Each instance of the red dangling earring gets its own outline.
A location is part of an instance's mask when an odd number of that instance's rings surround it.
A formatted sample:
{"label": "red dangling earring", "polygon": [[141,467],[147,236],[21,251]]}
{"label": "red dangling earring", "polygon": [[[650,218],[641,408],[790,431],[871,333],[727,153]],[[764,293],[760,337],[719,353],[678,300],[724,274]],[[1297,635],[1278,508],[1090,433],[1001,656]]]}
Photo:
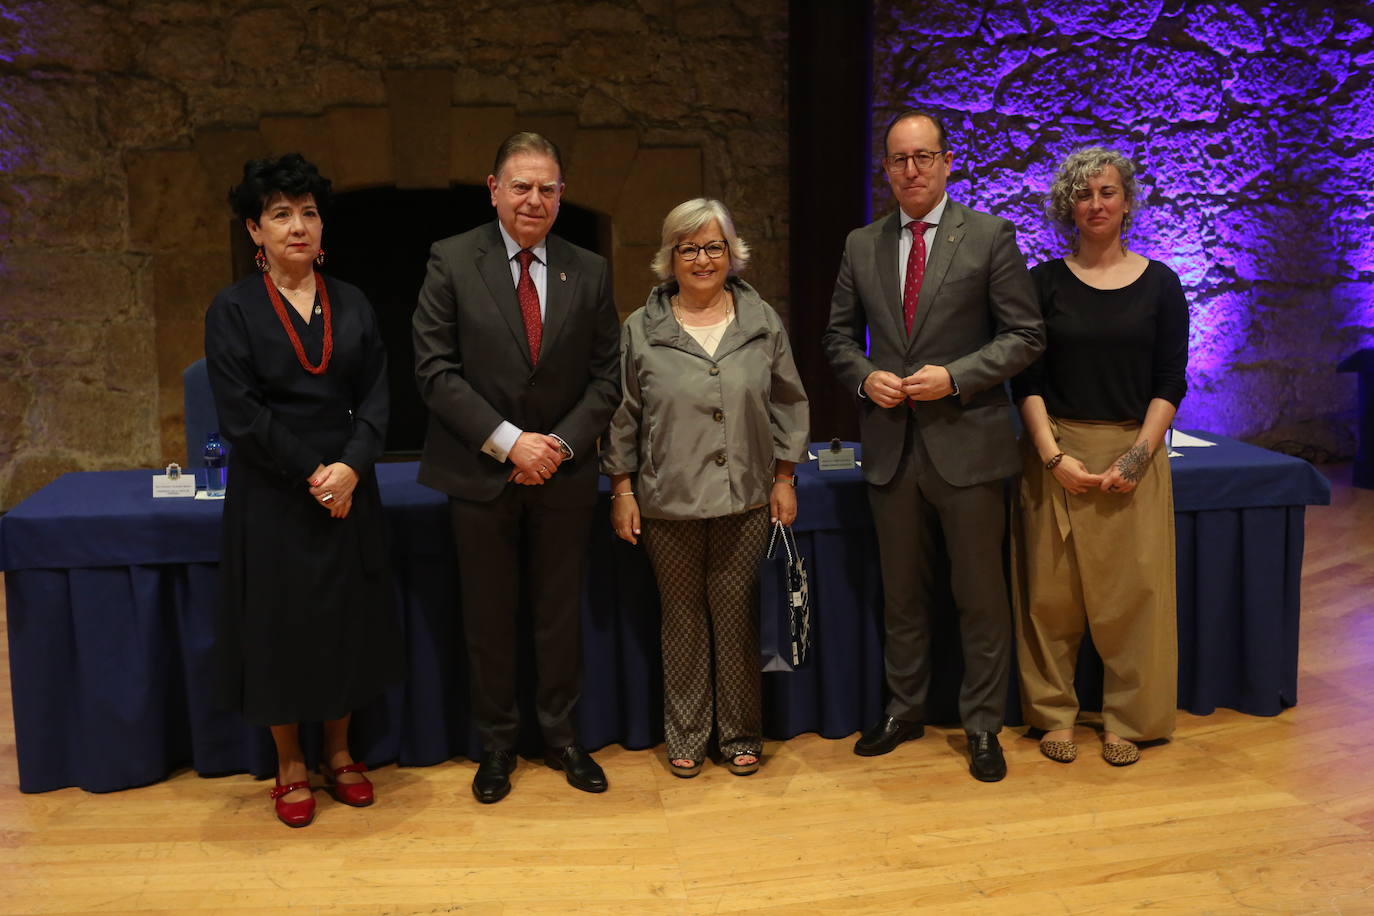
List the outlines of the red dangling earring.
{"label": "red dangling earring", "polygon": [[255,254],[254,259],[255,264],[262,274],[269,272],[269,264],[265,255],[264,247],[259,246]]}
{"label": "red dangling earring", "polygon": [[325,262],[325,252],[322,247],[318,252],[314,259],[315,263],[320,266],[323,266]]}

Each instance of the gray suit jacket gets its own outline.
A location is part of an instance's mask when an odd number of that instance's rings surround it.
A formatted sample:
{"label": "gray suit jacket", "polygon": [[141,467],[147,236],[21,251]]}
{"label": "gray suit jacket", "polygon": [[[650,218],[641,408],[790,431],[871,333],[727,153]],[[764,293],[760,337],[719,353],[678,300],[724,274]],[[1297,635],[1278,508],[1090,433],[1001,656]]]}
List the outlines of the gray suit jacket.
{"label": "gray suit jacket", "polygon": [[533,366],[504,244],[495,221],[434,244],[413,322],[417,382],[430,414],[418,480],[453,497],[482,502],[497,498],[512,467],[480,452],[481,446],[504,419],[526,431],[558,434],[576,453],[540,489],[547,506],[589,506],[595,503],[597,480],[596,438],[604,432],[619,398],[619,329],[606,259],[551,235],[547,238],[548,266],[547,299],[539,362]]}
{"label": "gray suit jacket", "polygon": [[[830,320],[822,342],[835,373],[847,390],[858,392],[870,371],[885,370],[905,378],[926,364],[946,366],[959,388],[958,396],[884,409],[859,396],[864,478],[873,485],[890,482],[900,460],[907,422],[916,422],[935,469],[950,485],[967,486],[1011,475],[1018,465],[1005,380],[1030,364],[1044,349],[1044,329],[1035,291],[1009,222],[949,200],[930,251],[911,337],[903,326],[899,270],[900,210],[849,234],[832,298]],[[866,334],[872,348],[865,353]]]}

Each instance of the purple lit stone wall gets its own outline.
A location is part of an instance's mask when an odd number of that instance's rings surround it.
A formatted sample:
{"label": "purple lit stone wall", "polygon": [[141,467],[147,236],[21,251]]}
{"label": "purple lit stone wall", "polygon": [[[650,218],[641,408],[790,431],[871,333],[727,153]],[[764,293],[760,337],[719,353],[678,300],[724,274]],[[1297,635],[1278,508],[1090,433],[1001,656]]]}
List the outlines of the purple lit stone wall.
{"label": "purple lit stone wall", "polygon": [[[1352,455],[1355,379],[1333,371],[1339,358],[1374,341],[1374,9],[1367,3],[1203,2],[1196,0],[1065,0],[1026,4],[994,0],[946,0],[937,4],[879,1],[875,7],[874,92],[875,150],[881,155],[881,125],[902,106],[929,106],[945,115],[956,155],[950,190],[957,199],[1013,220],[1030,264],[1063,255],[1064,245],[1043,220],[1042,199],[1059,158],[1075,147],[1094,143],[1121,149],[1142,164],[1146,206],[1127,240],[1134,249],[1172,265],[1185,283],[1192,315],[1189,391],[1177,423],[1270,444],[1285,440],[1342,458]],[[874,175],[875,213],[892,207],[886,182]]]}

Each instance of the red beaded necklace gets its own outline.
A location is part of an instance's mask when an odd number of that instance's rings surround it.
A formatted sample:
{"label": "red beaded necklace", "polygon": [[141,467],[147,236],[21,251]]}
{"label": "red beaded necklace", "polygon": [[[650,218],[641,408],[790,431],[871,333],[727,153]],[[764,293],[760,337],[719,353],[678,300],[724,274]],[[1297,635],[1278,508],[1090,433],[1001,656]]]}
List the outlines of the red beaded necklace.
{"label": "red beaded necklace", "polygon": [[322,309],[324,326],[322,356],[318,366],[313,366],[308,362],[300,339],[294,328],[287,311],[287,307],[269,274],[264,273],[263,278],[268,294],[277,315],[290,340],[300,365],[308,372],[314,375],[321,375],[326,371],[332,355],[332,313],[326,285],[321,275],[317,271],[314,275]]}

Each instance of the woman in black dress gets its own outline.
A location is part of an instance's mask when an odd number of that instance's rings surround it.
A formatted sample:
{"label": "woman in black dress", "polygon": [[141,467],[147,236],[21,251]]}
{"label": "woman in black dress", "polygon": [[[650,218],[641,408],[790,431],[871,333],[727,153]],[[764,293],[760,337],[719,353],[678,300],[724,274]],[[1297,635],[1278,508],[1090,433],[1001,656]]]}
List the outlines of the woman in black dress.
{"label": "woman in black dress", "polygon": [[385,357],[371,305],[357,288],[317,273],[313,264],[323,261],[321,207],[327,205],[330,183],[299,154],[247,162],[242,182],[230,191],[230,203],[259,248],[256,259],[260,271],[219,292],[206,315],[205,350],[221,431],[233,446],[224,511],[217,649],[219,700],[254,724],[270,725],[278,756],[277,784],[271,791],[277,816],[290,827],[306,826],[313,819],[315,806],[298,734],[299,721],[324,721],[324,759],[319,763],[327,788],[343,803],[360,807],[373,803],[373,786],[349,753],[349,715],[399,678],[402,661],[374,463],[383,450],[388,409]]}

